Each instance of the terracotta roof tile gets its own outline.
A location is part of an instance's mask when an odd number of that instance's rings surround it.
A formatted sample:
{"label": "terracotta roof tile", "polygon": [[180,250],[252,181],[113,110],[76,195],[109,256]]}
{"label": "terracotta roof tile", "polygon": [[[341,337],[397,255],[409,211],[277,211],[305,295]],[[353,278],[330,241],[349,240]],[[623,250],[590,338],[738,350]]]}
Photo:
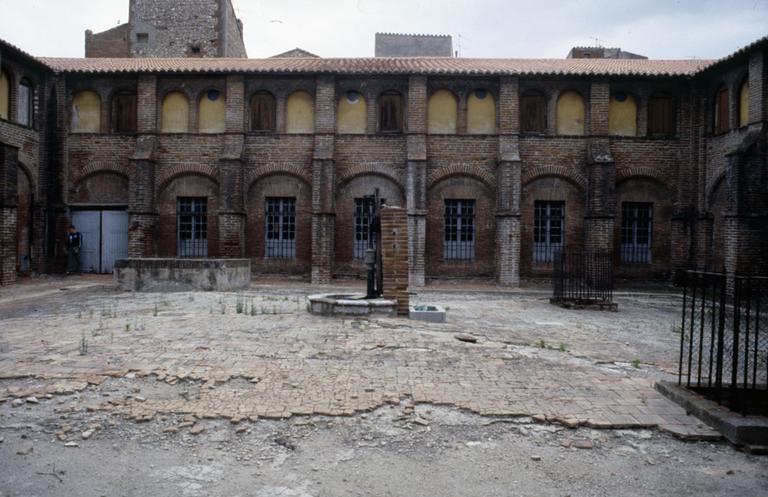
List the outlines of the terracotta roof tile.
{"label": "terracotta roof tile", "polygon": [[39,58],[56,72],[75,73],[237,73],[270,74],[290,73],[301,74],[360,74],[395,75],[399,74],[452,75],[539,75],[654,76],[685,76],[692,75],[713,62],[705,60],[645,60],[623,59],[480,59],[437,57],[414,57],[410,58],[323,58],[222,59],[180,58],[169,59],[151,58]]}

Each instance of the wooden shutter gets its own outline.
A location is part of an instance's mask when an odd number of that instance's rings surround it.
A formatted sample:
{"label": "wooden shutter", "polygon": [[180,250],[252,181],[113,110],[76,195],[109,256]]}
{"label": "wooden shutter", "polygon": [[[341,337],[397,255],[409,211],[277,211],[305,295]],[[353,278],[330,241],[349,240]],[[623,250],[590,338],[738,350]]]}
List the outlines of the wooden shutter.
{"label": "wooden shutter", "polygon": [[379,131],[384,132],[398,132],[402,131],[402,99],[399,93],[385,93],[380,97],[379,106]]}
{"label": "wooden shutter", "polygon": [[135,132],[137,129],[137,97],[133,94],[120,94],[115,97],[115,131],[120,132]]}
{"label": "wooden shutter", "polygon": [[544,95],[538,95],[533,94],[529,95],[523,95],[521,102],[521,132],[542,133],[546,132],[546,101]]}
{"label": "wooden shutter", "polygon": [[727,132],[730,128],[730,121],[729,93],[726,88],[721,88],[718,92],[716,98],[715,121],[715,132],[720,133]]}
{"label": "wooden shutter", "polygon": [[651,98],[649,102],[648,117],[648,134],[651,136],[670,136],[675,134],[675,108],[673,98],[665,96],[657,96]]}
{"label": "wooden shutter", "polygon": [[255,94],[251,101],[251,131],[274,131],[276,126],[275,122],[276,112],[276,106],[274,97],[270,94],[265,92]]}

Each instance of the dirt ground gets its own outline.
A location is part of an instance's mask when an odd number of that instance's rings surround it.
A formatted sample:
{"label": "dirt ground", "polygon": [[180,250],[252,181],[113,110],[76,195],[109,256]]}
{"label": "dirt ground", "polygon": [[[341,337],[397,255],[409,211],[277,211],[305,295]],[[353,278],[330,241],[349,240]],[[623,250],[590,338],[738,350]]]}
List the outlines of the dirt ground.
{"label": "dirt ground", "polygon": [[[0,496],[403,496],[768,496],[768,457],[746,454],[723,442],[653,390],[652,381],[674,377],[678,295],[644,289],[618,292],[619,312],[569,311],[549,305],[545,288],[534,286],[509,293],[486,287],[431,286],[414,298],[421,303],[440,303],[448,308],[449,322],[439,325],[396,319],[339,321],[311,316],[304,311],[305,297],[319,289],[292,282],[260,284],[240,294],[120,294],[105,279],[89,278],[35,281],[0,291]],[[684,427],[707,441],[681,441],[662,427]],[[477,338],[477,344],[456,340],[467,335]]]}

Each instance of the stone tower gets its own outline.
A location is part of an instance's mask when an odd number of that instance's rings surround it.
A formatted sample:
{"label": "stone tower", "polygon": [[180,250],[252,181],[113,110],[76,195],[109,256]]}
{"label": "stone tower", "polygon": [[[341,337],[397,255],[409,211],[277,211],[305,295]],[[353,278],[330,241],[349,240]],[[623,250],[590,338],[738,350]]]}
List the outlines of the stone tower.
{"label": "stone tower", "polygon": [[130,0],[130,11],[129,22],[106,31],[94,34],[91,30],[86,31],[86,57],[131,57],[135,58],[184,57],[204,57],[209,58],[222,57],[243,58],[247,57],[243,39],[243,24],[236,16],[231,0],[145,0]]}

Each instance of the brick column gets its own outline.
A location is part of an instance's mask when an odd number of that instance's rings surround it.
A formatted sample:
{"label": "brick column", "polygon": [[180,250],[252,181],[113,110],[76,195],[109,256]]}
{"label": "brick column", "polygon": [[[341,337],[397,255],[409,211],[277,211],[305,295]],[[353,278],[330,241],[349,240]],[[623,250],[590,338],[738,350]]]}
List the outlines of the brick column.
{"label": "brick column", "polygon": [[410,284],[415,287],[425,285],[426,216],[427,212],[427,146],[426,125],[427,81],[426,77],[418,76],[412,76],[409,80],[409,85],[407,103],[407,153],[406,176],[406,203],[408,222],[409,251],[408,255]]}
{"label": "brick column", "polygon": [[244,80],[243,76],[227,76],[226,81],[226,131],[229,133],[245,133],[245,94]]}
{"label": "brick column", "polygon": [[329,284],[332,278],[333,270],[335,233],[335,166],[334,157],[335,143],[334,139],[335,125],[335,79],[331,76],[322,76],[317,79],[315,105],[315,139],[312,169],[312,247],[311,278],[312,284]]}
{"label": "brick column", "polygon": [[584,227],[585,233],[585,250],[595,252],[605,252],[613,254],[614,224],[616,206],[615,193],[615,165],[607,142],[602,140],[593,140],[589,147],[589,155],[587,163],[588,174],[587,205]]}
{"label": "brick column", "polygon": [[400,207],[385,206],[381,211],[380,217],[381,221],[381,237],[383,280],[383,298],[397,300],[397,314],[407,316],[409,312],[409,269],[408,256],[410,252],[409,247],[409,225],[407,211]]}
{"label": "brick column", "polygon": [[222,156],[219,160],[219,252],[221,258],[242,258],[245,254],[245,220],[246,216],[244,202],[244,165],[243,161],[244,145],[244,135],[233,134],[225,136],[225,143]]}
{"label": "brick column", "polygon": [[[615,193],[615,165],[610,149],[610,143],[607,138],[592,138],[589,144],[587,165],[588,173],[587,206],[584,226],[585,234],[585,250],[589,251],[613,253],[614,223],[616,206]],[[589,124],[588,131],[589,135],[604,137],[608,135],[608,111],[610,92],[609,84],[601,80],[591,82],[589,106]]]}
{"label": "brick column", "polygon": [[129,241],[128,252],[130,258],[153,257],[157,255],[157,230],[159,218],[156,205],[155,190],[155,179],[156,169],[155,158],[156,138],[152,136],[140,136],[137,140],[135,152],[130,160],[129,177]]}
{"label": "brick column", "polygon": [[139,133],[155,133],[157,130],[158,117],[157,104],[157,78],[152,75],[141,75],[138,80],[137,103],[137,125]]}
{"label": "brick column", "polygon": [[16,266],[17,258],[17,227],[18,205],[17,179],[18,171],[18,148],[0,143],[0,285],[6,285],[14,283],[17,278]]}
{"label": "brick column", "polygon": [[765,132],[761,130],[754,130],[749,133],[738,149],[727,155],[726,183],[728,190],[728,210],[725,215],[725,271],[730,274],[768,274],[768,258],[765,245],[768,238],[768,179],[765,178],[766,158],[768,154]]}
{"label": "brick column", "polygon": [[518,105],[519,99],[517,78],[503,78],[500,83],[499,108],[499,160],[496,172],[496,194],[497,200],[496,223],[496,278],[499,285],[512,286],[519,286],[520,276],[520,235],[521,225],[520,210],[521,188],[521,173],[522,165],[519,150],[519,118]]}

